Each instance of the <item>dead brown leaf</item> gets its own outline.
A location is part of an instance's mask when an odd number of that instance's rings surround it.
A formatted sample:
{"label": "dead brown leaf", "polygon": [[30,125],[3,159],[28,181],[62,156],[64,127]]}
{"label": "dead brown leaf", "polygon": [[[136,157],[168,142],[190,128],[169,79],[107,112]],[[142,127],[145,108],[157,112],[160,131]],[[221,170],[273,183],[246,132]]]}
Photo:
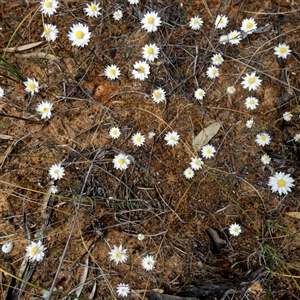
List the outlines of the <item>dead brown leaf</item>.
{"label": "dead brown leaf", "polygon": [[287,212],[286,215],[291,217],[294,218],[300,219],[300,212]]}
{"label": "dead brown leaf", "polygon": [[202,130],[194,139],[193,142],[193,147],[195,151],[198,151],[214,137],[212,136],[215,136],[219,130],[221,125],[219,122],[215,122]]}

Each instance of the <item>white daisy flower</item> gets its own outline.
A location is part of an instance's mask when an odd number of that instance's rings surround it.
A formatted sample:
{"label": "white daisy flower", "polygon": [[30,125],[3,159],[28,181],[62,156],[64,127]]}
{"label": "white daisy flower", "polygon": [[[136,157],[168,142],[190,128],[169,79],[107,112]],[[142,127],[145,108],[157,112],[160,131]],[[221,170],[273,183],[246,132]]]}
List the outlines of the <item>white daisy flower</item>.
{"label": "white daisy flower", "polygon": [[122,19],[123,15],[122,11],[120,10],[118,10],[114,12],[113,17],[114,19],[118,21],[118,20]]}
{"label": "white daisy flower", "polygon": [[278,195],[285,194],[286,194],[291,191],[291,187],[295,186],[294,185],[294,179],[288,174],[283,173],[285,172],[276,172],[275,175],[270,177],[269,180],[268,186],[270,186],[273,193],[277,192],[280,194]]}
{"label": "white daisy flower", "polygon": [[218,66],[222,64],[224,60],[223,59],[221,54],[216,54],[210,59],[212,60],[212,64]]}
{"label": "white daisy flower", "polygon": [[68,36],[69,40],[72,42],[72,46],[74,46],[83,47],[89,43],[91,32],[90,34],[89,29],[86,25],[79,23],[75,24],[73,24],[69,31]]}
{"label": "white daisy flower", "polygon": [[148,31],[146,32],[153,32],[157,31],[157,27],[161,25],[161,19],[156,12],[148,12],[150,13],[146,13],[141,21],[143,30],[144,29]]}
{"label": "white daisy flower", "polygon": [[258,145],[260,146],[264,146],[270,144],[271,138],[269,134],[262,132],[264,133],[257,134],[256,136],[256,140],[255,140]]}
{"label": "white daisy flower", "polygon": [[233,94],[237,91],[236,90],[234,86],[228,86],[227,89],[227,93],[229,94]]}
{"label": "white daisy flower", "polygon": [[208,144],[204,146],[203,146],[201,150],[202,154],[203,157],[206,158],[210,159],[211,158],[215,155],[214,154],[216,151],[215,147],[209,144]]}
{"label": "white daisy flower", "polygon": [[114,249],[109,252],[110,258],[111,261],[115,261],[117,265],[120,261],[122,263],[126,261],[127,257],[126,253],[127,249],[122,249],[122,245],[121,245],[118,247],[117,248],[114,244]]}
{"label": "white daisy flower", "polygon": [[189,26],[194,30],[199,30],[203,24],[203,22],[202,18],[201,18],[197,16],[196,17],[192,17],[190,20]]}
{"label": "white daisy flower", "polygon": [[242,23],[241,30],[246,33],[250,34],[254,32],[257,28],[257,24],[255,20],[252,18],[247,18],[242,21]]}
{"label": "white daisy flower", "polygon": [[218,15],[215,21],[215,24],[216,28],[221,29],[225,28],[226,26],[227,28],[228,22],[228,17],[224,15]]}
{"label": "white daisy flower", "polygon": [[285,112],[283,115],[283,119],[286,121],[290,121],[292,118],[293,116],[294,115],[289,112]]}
{"label": "white daisy flower", "polygon": [[64,173],[64,168],[59,164],[54,164],[50,167],[49,172],[49,174],[52,179],[57,180],[61,179],[65,174]]}
{"label": "white daisy flower", "polygon": [[138,238],[139,241],[143,241],[145,237],[143,234],[138,234],[137,238]]}
{"label": "white daisy flower", "polygon": [[31,93],[32,96],[36,91],[36,94],[39,90],[39,84],[35,79],[31,79],[27,77],[27,81],[24,82],[25,87],[25,91],[29,93]]}
{"label": "white daisy flower", "polygon": [[112,80],[114,80],[118,78],[121,73],[119,68],[115,65],[113,64],[111,65],[106,67],[104,72],[107,77]]}
{"label": "white daisy flower", "polygon": [[139,147],[143,145],[145,141],[145,136],[140,134],[139,132],[135,134],[132,137],[132,141],[135,146]]}
{"label": "white daisy flower", "polygon": [[30,260],[34,261],[34,260],[38,262],[42,261],[44,257],[44,251],[47,249],[43,246],[41,241],[36,242],[38,243],[32,242],[31,243],[31,244],[26,247],[26,255]]}
{"label": "white daisy flower", "polygon": [[271,159],[267,154],[263,154],[265,155],[262,155],[261,160],[261,162],[265,165],[269,164],[271,160]]}
{"label": "white daisy flower", "polygon": [[44,30],[42,35],[40,36],[45,38],[48,42],[52,41],[54,42],[56,40],[58,32],[57,27],[56,25],[48,24],[44,24]]}
{"label": "white daisy flower", "polygon": [[58,189],[57,186],[53,185],[50,187],[50,193],[53,194],[57,194],[58,193]]}
{"label": "white daisy flower", "polygon": [[246,108],[253,110],[257,107],[259,102],[257,98],[253,97],[247,97],[245,101],[245,104]]}
{"label": "white daisy flower", "polygon": [[14,246],[12,242],[8,242],[2,245],[2,252],[6,254],[11,252],[13,248],[13,246]]}
{"label": "white daisy flower", "polygon": [[231,224],[229,228],[229,233],[234,236],[238,236],[241,232],[241,227],[240,225],[235,223],[236,224]]}
{"label": "white daisy flower", "polygon": [[221,35],[219,39],[220,44],[221,44],[225,45],[228,41],[228,35]]}
{"label": "white daisy flower", "polygon": [[44,102],[40,103],[37,107],[37,112],[41,114],[41,119],[48,118],[48,120],[51,116],[51,114],[52,104],[48,102]]}
{"label": "white daisy flower", "polygon": [[148,138],[151,139],[153,139],[155,135],[155,133],[153,132],[149,132],[148,134]]}
{"label": "white daisy flower", "polygon": [[251,129],[254,124],[254,120],[252,119],[248,120],[247,119],[246,126],[247,128]]}
{"label": "white daisy flower", "polygon": [[156,263],[153,257],[154,256],[147,255],[147,256],[143,258],[142,263],[143,268],[147,271],[151,271],[154,267],[155,263]]}
{"label": "white daisy flower", "polygon": [[294,137],[294,141],[296,142],[300,142],[300,133],[297,133]]}
{"label": "white daisy flower", "polygon": [[[42,297],[43,299],[48,300],[50,296],[51,296],[50,291],[47,291],[43,290],[42,292],[41,290]],[[53,291],[57,291],[57,289],[58,288],[54,287]]]}
{"label": "white daisy flower", "polygon": [[133,4],[131,5],[137,4],[141,1],[139,0],[128,0],[129,4]]}
{"label": "white daisy flower", "polygon": [[194,157],[193,159],[192,157],[190,164],[192,169],[194,170],[198,170],[202,168],[203,163],[202,159],[201,159],[198,157]]}
{"label": "white daisy flower", "polygon": [[280,59],[280,57],[283,58],[287,58],[287,57],[291,52],[289,45],[288,45],[284,43],[285,44],[279,44],[278,46],[274,47],[275,55],[277,55]]}
{"label": "white daisy flower", "polygon": [[130,291],[130,288],[128,284],[125,284],[122,283],[118,284],[116,291],[118,295],[123,297],[127,297]]}
{"label": "white daisy flower", "polygon": [[211,66],[207,69],[206,73],[207,77],[210,77],[208,78],[213,79],[219,77],[219,72],[218,68],[214,67],[216,66]]}
{"label": "white daisy flower", "polygon": [[236,45],[240,43],[241,39],[242,39],[241,34],[239,31],[235,30],[231,31],[228,35],[228,42],[231,44],[236,44]]}
{"label": "white daisy flower", "polygon": [[146,79],[150,73],[150,68],[149,64],[145,61],[138,61],[133,65],[134,69],[132,72],[133,75],[135,79],[138,79],[142,81]]}
{"label": "white daisy flower", "polygon": [[175,131],[171,132],[168,132],[165,136],[164,138],[167,143],[167,145],[172,146],[172,147],[178,144],[180,135]]}
{"label": "white daisy flower", "polygon": [[194,177],[194,172],[192,168],[187,168],[186,170],[185,168],[184,175],[187,179],[190,179]]}
{"label": "white daisy flower", "polygon": [[117,155],[116,155],[113,160],[114,166],[115,169],[120,170],[126,170],[128,166],[130,163],[130,161],[127,155],[121,153]]}
{"label": "white daisy flower", "polygon": [[203,100],[204,97],[206,93],[203,89],[199,88],[194,92],[195,99],[196,98],[198,100]]}
{"label": "white daisy flower", "polygon": [[97,16],[101,15],[100,10],[101,8],[98,3],[94,2],[90,3],[92,4],[85,4],[87,5],[84,9],[85,14],[89,17],[99,17]]}
{"label": "white daisy flower", "polygon": [[251,74],[246,74],[246,76],[241,79],[243,79],[242,84],[244,89],[248,88],[249,91],[254,90],[255,90],[261,85],[261,81],[263,81],[258,77],[260,76],[256,76],[256,72],[252,72]]}
{"label": "white daisy flower", "polygon": [[143,48],[143,53],[142,51],[143,57],[144,59],[148,61],[152,62],[158,57],[160,50],[156,45],[157,44],[151,44],[149,45],[145,45]]}
{"label": "white daisy flower", "polygon": [[111,138],[116,139],[120,137],[121,133],[120,129],[118,127],[114,127],[110,129],[109,134]]}
{"label": "white daisy flower", "polygon": [[41,10],[43,14],[45,14],[49,16],[53,15],[58,7],[58,1],[56,0],[41,0],[40,2],[41,6]]}
{"label": "white daisy flower", "polygon": [[0,89],[0,98],[3,98],[4,96],[4,91],[1,87]]}
{"label": "white daisy flower", "polygon": [[157,88],[159,89],[154,90],[152,94],[152,98],[154,102],[158,103],[162,102],[166,100],[165,93],[165,91],[161,88]]}

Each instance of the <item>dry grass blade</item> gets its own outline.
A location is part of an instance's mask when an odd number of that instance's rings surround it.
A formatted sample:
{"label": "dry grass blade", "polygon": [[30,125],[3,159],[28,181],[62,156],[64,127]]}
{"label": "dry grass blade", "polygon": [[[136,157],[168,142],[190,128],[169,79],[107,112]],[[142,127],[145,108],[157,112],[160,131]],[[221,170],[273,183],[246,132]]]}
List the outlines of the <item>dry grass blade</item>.
{"label": "dry grass blade", "polygon": [[20,46],[16,47],[14,47],[4,48],[0,49],[1,52],[17,52],[15,51],[19,52],[31,49],[36,47],[42,44],[43,43],[45,42],[42,41],[38,41],[40,42],[36,42],[25,45]]}
{"label": "dry grass blade", "polygon": [[284,214],[286,215],[293,218],[300,219],[300,212],[288,212]]}
{"label": "dry grass blade", "polygon": [[60,62],[60,58],[54,55],[42,52],[32,52],[34,53],[22,54],[16,54],[15,56],[19,58],[38,59],[46,59],[50,61],[59,62]]}
{"label": "dry grass blade", "polygon": [[10,135],[0,134],[0,139],[9,140],[13,140],[14,137]]}

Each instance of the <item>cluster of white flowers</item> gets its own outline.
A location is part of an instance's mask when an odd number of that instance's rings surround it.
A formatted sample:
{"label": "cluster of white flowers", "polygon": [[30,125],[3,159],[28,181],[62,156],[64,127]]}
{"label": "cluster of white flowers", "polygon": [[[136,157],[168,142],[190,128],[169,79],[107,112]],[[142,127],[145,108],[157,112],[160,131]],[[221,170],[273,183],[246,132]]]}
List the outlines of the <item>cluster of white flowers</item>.
{"label": "cluster of white flowers", "polygon": [[[143,81],[150,76],[150,65],[163,54],[163,48],[153,43],[148,43],[142,49],[142,55],[143,59],[134,63],[132,72],[133,78]],[[243,20],[239,30],[233,30],[226,34],[222,34],[219,38],[220,44],[238,45],[244,38],[256,32],[258,23],[251,17]],[[82,23],[76,23],[71,26],[67,35],[73,46],[84,47],[90,43],[91,35],[89,27]],[[276,172],[274,176],[270,176],[268,184],[273,192],[277,192],[281,195],[289,193],[294,185],[294,180],[290,175],[283,172]],[[162,24],[161,18],[156,11],[146,12],[141,19],[141,27],[149,33],[156,32]],[[219,49],[210,58],[211,62],[205,72],[206,76],[210,79],[215,79],[219,77],[224,59]],[[250,92],[258,89],[262,83],[257,71],[253,70],[243,76],[241,83],[242,87]],[[40,241],[30,243],[26,248],[26,256],[32,261],[43,261],[45,248]],[[189,165],[182,173],[189,180],[195,176],[195,172],[201,169],[203,165],[202,159],[196,156],[191,158]],[[55,24],[44,23],[41,37],[45,38],[47,42],[55,42],[58,37],[59,30]],[[124,153],[120,153],[111,160],[116,170],[125,171],[133,160]],[[40,9],[45,16],[51,16],[56,13],[59,6],[58,0],[41,0]],[[117,264],[126,262],[128,257],[124,248],[120,245],[109,252],[110,260]],[[96,1],[85,5],[83,10],[87,17],[96,18],[101,15],[101,7]],[[50,119],[53,104],[44,100],[36,108],[42,119]],[[286,59],[292,52],[288,44],[281,43],[274,47],[274,54],[280,59]],[[109,80],[117,80],[122,72],[114,63],[105,67],[104,74]],[[65,169],[59,164],[53,164],[48,171],[51,179],[58,180],[64,177]],[[32,96],[39,91],[39,83],[35,78],[28,78],[24,83],[26,92]],[[180,136],[176,130],[165,133],[164,139],[167,145],[173,147],[179,143]],[[166,91],[160,87],[154,87],[152,94],[152,100],[156,103],[166,102]],[[255,142],[262,147],[271,144],[271,137],[266,131],[256,135]],[[229,20],[227,16],[221,14],[216,17],[214,23],[215,29],[222,30],[228,26]],[[142,258],[142,267],[147,271],[152,271],[156,263],[154,256],[148,255]],[[201,149],[202,158],[210,159],[215,156],[216,148],[210,144],[206,144]],[[146,140],[146,136],[137,131],[131,138],[133,145],[137,147],[143,146]],[[195,16],[190,19],[188,26],[193,30],[200,30],[204,24],[201,17]],[[255,96],[250,96],[245,99],[245,105],[247,109],[254,110],[259,106],[259,101]],[[130,292],[129,284],[119,283],[116,289],[117,295],[127,297]],[[238,236],[242,232],[241,225],[234,223],[229,226],[229,233],[234,236]],[[203,88],[197,88],[194,92],[194,97],[199,101],[203,100],[208,91]],[[110,137],[115,140],[121,136],[121,130],[117,127],[112,127],[109,131]],[[112,15],[113,19],[119,22],[123,17],[122,9],[116,9]],[[12,242],[2,245],[2,251],[7,254],[13,249]],[[259,160],[265,165],[270,164],[271,159],[267,154],[263,154]],[[294,115],[288,111],[281,117],[286,121],[290,121]],[[231,95],[236,92],[236,88],[232,85],[227,87],[226,92]],[[245,124],[248,129],[253,127],[254,122],[252,118]],[[140,0],[128,0],[129,4],[134,5],[139,4]],[[294,142],[300,142],[300,132],[294,136]],[[51,193],[57,193],[57,188],[54,184],[51,188]],[[155,133],[149,131],[148,137],[153,140]],[[136,237],[141,241],[145,238],[142,233]],[[0,87],[0,98],[4,97],[4,91]]]}
{"label": "cluster of white flowers", "polygon": [[[128,256],[127,255],[126,253],[128,249],[123,249],[123,246],[121,245],[118,247],[114,245],[114,249],[113,249],[108,253],[110,256],[110,260],[115,262],[116,264],[125,262],[126,261]],[[153,269],[156,262],[153,257],[154,256],[148,255],[142,259],[142,264],[143,268],[147,271],[151,271]],[[140,240],[143,240],[144,238],[142,234]]]}

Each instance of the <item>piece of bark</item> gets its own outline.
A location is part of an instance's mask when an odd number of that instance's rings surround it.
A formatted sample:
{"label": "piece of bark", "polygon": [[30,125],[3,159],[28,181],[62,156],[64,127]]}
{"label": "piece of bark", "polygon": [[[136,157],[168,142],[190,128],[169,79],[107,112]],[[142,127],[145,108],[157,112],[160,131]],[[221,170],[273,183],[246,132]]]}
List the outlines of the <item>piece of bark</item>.
{"label": "piece of bark", "polygon": [[192,297],[187,297],[175,296],[166,294],[162,294],[154,292],[147,292],[146,294],[146,298],[149,300],[198,300],[198,298]]}
{"label": "piece of bark", "polygon": [[211,227],[207,227],[206,232],[209,237],[210,241],[210,246],[211,250],[214,254],[219,253],[221,249],[227,245],[225,240],[221,239],[217,231]]}

